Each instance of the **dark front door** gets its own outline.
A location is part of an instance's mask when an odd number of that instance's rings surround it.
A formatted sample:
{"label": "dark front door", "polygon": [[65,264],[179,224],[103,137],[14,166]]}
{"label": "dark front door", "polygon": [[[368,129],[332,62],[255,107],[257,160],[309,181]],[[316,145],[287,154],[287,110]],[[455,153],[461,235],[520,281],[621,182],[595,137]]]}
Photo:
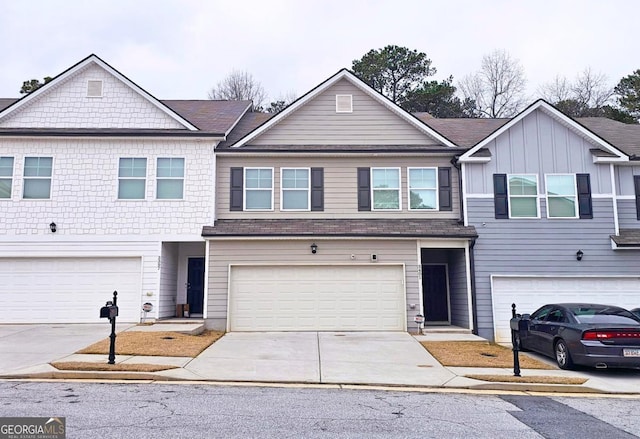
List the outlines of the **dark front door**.
{"label": "dark front door", "polygon": [[189,305],[190,314],[202,314],[203,310],[205,258],[189,258],[188,261],[187,296],[187,302]]}
{"label": "dark front door", "polygon": [[426,324],[438,322],[449,322],[448,292],[446,266],[444,265],[422,265],[422,277],[423,299],[425,322]]}

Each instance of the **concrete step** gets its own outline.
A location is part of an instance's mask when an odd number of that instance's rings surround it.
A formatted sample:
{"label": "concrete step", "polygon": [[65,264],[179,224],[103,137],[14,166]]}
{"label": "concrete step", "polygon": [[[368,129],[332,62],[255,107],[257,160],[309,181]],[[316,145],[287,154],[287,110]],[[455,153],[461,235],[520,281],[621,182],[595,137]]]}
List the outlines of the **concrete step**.
{"label": "concrete step", "polygon": [[470,334],[472,333],[471,329],[463,328],[455,326],[430,326],[426,325],[428,326],[424,326],[423,333],[433,333],[454,334]]}
{"label": "concrete step", "polygon": [[162,331],[175,332],[190,335],[200,335],[205,329],[204,320],[188,321],[183,321],[163,320],[157,321],[151,324],[144,324],[131,327],[126,331],[143,331],[147,332],[154,331]]}

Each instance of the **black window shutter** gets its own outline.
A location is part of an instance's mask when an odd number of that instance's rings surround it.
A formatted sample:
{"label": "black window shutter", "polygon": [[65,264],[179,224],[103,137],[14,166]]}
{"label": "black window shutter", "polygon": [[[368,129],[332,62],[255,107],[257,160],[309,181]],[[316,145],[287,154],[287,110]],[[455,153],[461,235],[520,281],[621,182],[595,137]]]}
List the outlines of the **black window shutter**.
{"label": "black window shutter", "polygon": [[311,211],[324,211],[324,175],[323,168],[311,168]]}
{"label": "black window shutter", "polygon": [[230,211],[243,211],[243,182],[244,176],[242,167],[232,167],[230,177]]}
{"label": "black window shutter", "polygon": [[593,217],[592,199],[590,183],[590,174],[577,174],[576,177],[578,197],[579,215],[579,219],[592,219]]}
{"label": "black window shutter", "polygon": [[637,219],[640,220],[640,175],[635,175],[634,178],[635,197],[636,201]]}
{"label": "black window shutter", "polygon": [[358,200],[358,211],[371,211],[371,201],[370,172],[370,168],[358,168],[357,171]]}
{"label": "black window shutter", "polygon": [[438,179],[439,201],[439,211],[452,211],[452,197],[451,174],[451,167],[442,167],[438,169]]}
{"label": "black window shutter", "polygon": [[493,174],[494,194],[494,199],[495,219],[507,219],[509,216],[508,202],[507,185],[507,174]]}

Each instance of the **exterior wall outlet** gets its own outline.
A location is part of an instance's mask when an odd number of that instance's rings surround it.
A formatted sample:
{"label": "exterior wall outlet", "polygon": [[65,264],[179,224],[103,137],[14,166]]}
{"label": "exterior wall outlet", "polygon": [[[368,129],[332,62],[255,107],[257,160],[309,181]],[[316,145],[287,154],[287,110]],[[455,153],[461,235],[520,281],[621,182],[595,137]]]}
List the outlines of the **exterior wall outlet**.
{"label": "exterior wall outlet", "polygon": [[377,262],[378,260],[378,255],[376,254],[371,254],[370,258],[371,260],[371,262]]}

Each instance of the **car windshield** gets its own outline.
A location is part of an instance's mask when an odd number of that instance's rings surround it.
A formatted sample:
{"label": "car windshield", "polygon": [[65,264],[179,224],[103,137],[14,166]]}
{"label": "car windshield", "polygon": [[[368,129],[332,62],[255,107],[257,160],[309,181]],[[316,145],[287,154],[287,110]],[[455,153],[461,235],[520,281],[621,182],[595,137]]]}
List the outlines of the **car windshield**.
{"label": "car windshield", "polygon": [[640,324],[640,322],[628,311],[624,309],[615,307],[599,307],[578,306],[569,308],[579,323],[594,323],[617,324]]}

